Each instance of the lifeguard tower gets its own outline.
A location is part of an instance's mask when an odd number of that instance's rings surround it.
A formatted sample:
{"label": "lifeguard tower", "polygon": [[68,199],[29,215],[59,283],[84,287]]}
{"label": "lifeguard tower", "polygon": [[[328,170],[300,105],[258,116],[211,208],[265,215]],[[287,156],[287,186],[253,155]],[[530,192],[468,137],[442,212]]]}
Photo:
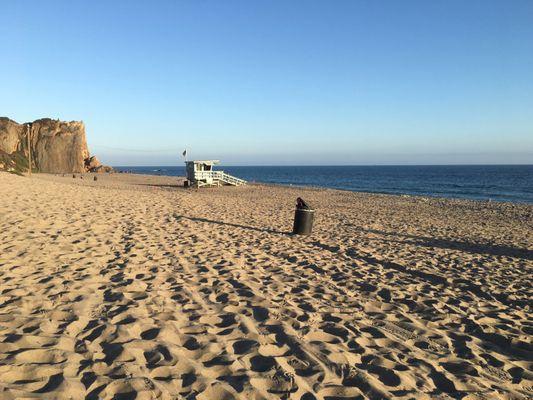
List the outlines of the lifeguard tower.
{"label": "lifeguard tower", "polygon": [[228,174],[223,171],[214,171],[213,166],[219,163],[219,160],[196,160],[192,161],[185,161],[187,179],[191,185],[198,187],[209,186],[220,186],[225,185],[238,186],[246,184],[246,181]]}

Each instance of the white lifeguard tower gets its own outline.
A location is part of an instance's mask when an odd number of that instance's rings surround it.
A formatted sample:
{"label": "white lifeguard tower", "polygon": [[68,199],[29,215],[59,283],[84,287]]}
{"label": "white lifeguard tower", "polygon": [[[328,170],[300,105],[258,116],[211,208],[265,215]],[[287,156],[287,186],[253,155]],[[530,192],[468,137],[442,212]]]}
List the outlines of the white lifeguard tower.
{"label": "white lifeguard tower", "polygon": [[246,181],[228,174],[223,171],[214,171],[213,166],[219,163],[219,160],[196,160],[192,161],[185,161],[187,179],[191,185],[198,187],[207,186],[220,186],[225,185],[238,186],[246,184]]}

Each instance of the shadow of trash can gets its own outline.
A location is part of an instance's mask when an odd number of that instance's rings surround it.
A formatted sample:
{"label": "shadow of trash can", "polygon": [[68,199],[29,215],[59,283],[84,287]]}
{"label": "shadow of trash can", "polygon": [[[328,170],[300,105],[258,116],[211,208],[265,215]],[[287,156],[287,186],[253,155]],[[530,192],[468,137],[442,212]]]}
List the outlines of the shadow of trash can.
{"label": "shadow of trash can", "polygon": [[298,197],[297,200],[297,204],[295,212],[293,230],[293,234],[302,235],[307,235],[311,234],[313,225],[315,210],[310,207],[302,198]]}

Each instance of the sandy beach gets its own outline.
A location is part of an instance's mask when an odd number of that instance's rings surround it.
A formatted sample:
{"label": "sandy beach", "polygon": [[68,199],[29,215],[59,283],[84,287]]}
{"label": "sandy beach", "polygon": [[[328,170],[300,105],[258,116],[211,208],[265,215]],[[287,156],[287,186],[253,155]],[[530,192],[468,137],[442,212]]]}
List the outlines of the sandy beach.
{"label": "sandy beach", "polygon": [[[0,399],[345,399],[517,399],[533,397],[532,346],[533,205],[524,205],[367,194],[319,189],[256,185],[195,190],[182,188],[177,178],[121,174],[75,176],[35,174],[30,178],[0,172]],[[300,195],[318,210],[312,236],[291,236],[295,199]]]}

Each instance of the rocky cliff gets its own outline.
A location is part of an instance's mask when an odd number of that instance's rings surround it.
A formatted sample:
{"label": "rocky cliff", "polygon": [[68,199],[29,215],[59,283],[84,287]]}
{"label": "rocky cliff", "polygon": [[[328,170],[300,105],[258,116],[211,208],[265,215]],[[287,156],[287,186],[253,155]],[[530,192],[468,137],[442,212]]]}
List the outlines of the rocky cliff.
{"label": "rocky cliff", "polygon": [[84,122],[73,121],[69,122],[49,119],[40,119],[30,123],[21,124],[4,117],[0,117],[0,169],[24,172],[28,165],[28,133],[30,137],[30,145],[32,157],[32,169],[41,172],[53,173],[86,172],[108,172],[112,168],[102,166],[94,156],[90,156],[86,140]]}

